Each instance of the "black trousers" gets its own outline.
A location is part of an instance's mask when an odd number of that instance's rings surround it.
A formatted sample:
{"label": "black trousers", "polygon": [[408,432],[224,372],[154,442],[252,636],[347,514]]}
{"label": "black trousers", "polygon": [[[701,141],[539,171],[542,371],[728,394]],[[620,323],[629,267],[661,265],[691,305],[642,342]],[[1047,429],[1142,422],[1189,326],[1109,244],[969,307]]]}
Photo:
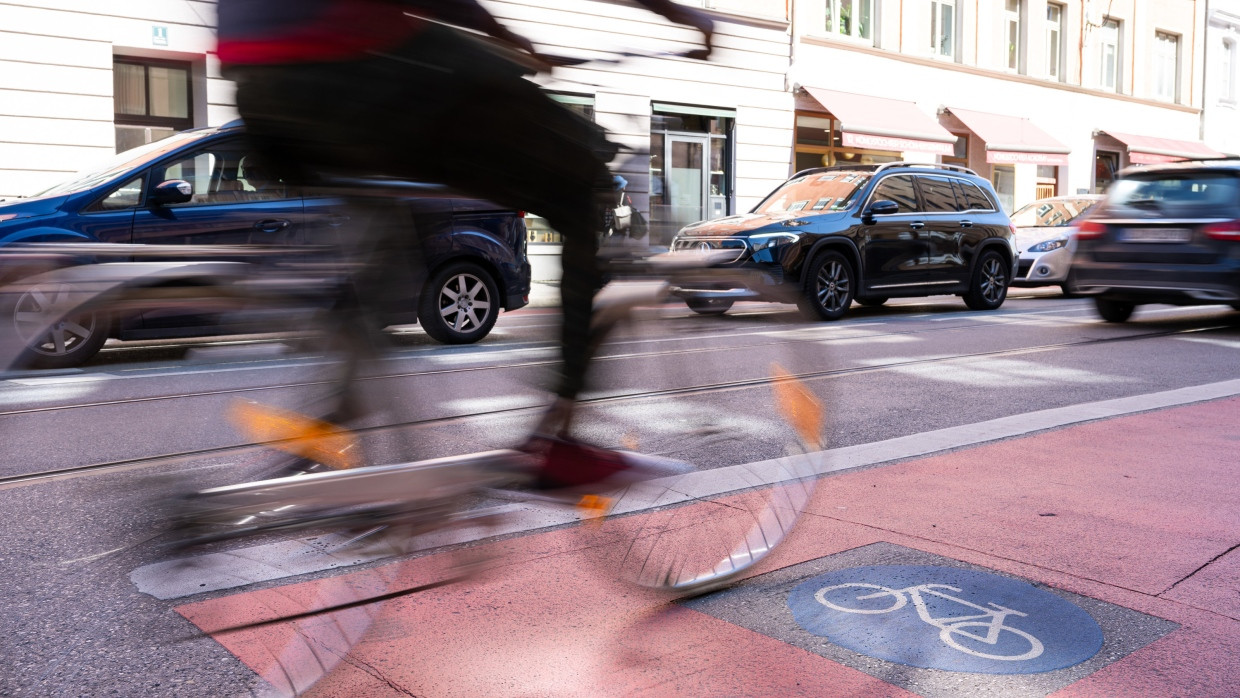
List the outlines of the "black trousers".
{"label": "black trousers", "polygon": [[335,176],[383,176],[442,184],[465,194],[543,216],[563,235],[562,326],[563,368],[556,394],[573,399],[582,390],[589,358],[591,303],[599,284],[596,256],[603,195],[615,196],[607,164],[617,151],[602,129],[547,97],[536,85],[524,79],[524,69],[456,31],[433,24],[399,48],[355,61],[271,66],[232,66],[227,73],[238,85],[237,106],[259,153],[287,182],[312,185],[322,172]]}

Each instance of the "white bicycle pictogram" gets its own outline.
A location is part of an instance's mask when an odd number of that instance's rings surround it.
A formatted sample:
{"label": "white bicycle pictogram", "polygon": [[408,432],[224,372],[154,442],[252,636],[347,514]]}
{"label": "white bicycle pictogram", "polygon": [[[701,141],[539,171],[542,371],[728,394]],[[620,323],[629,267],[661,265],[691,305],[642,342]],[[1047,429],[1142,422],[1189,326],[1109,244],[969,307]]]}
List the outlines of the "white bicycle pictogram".
{"label": "white bicycle pictogram", "polygon": [[[941,590],[960,593],[962,589],[943,584],[920,584],[901,589],[893,589],[874,584],[857,582],[824,587],[815,593],[815,599],[821,604],[841,612],[863,614],[882,614],[897,611],[911,599],[921,620],[940,629],[940,639],[951,648],[970,655],[988,659],[1011,661],[1029,660],[1040,656],[1045,649],[1041,641],[1030,633],[1004,624],[1005,618],[1010,615],[1024,617],[1028,614],[988,602],[989,609],[948,594]],[[1015,655],[988,654],[962,645],[956,635],[995,646],[1005,630],[1022,638],[1030,645],[1028,651]],[[960,615],[936,618],[932,617],[923,595],[939,597],[983,612],[978,614]],[[890,596],[892,605],[882,608],[853,608],[842,606],[827,599],[827,593],[848,588],[858,593],[849,600],[864,601]]]}

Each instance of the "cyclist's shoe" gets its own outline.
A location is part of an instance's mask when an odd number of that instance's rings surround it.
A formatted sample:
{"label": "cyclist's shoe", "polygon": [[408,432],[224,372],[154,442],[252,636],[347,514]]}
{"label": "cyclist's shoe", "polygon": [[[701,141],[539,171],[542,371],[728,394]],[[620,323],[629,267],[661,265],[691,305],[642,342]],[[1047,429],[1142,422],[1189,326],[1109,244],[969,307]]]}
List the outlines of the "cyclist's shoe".
{"label": "cyclist's shoe", "polygon": [[532,489],[553,494],[600,493],[619,489],[639,481],[685,473],[688,467],[676,461],[623,451],[616,451],[599,448],[571,439],[541,435],[534,435],[518,449],[533,457]]}

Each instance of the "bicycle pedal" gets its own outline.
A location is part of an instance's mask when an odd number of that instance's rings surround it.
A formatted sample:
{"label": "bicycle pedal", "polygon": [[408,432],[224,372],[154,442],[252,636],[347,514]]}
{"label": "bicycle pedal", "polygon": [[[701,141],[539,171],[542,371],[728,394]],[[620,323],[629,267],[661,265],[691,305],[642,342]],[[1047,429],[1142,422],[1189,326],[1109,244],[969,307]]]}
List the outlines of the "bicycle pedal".
{"label": "bicycle pedal", "polygon": [[245,438],[255,442],[265,442],[271,447],[336,470],[350,469],[356,465],[356,435],[343,427],[295,412],[248,401],[238,401],[229,408],[229,419]]}

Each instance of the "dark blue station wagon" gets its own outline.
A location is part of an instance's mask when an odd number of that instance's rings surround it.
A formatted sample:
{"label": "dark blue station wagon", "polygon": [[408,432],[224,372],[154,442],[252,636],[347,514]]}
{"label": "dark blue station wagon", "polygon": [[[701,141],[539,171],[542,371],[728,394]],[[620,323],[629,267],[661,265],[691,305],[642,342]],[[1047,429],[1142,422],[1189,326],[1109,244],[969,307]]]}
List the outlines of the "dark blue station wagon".
{"label": "dark blue station wagon", "polygon": [[[307,195],[268,176],[266,169],[249,150],[239,121],[224,126],[184,131],[166,139],[121,153],[98,169],[78,175],[34,197],[0,202],[0,247],[18,243],[93,242],[172,245],[333,245],[349,233],[349,219],[342,199]],[[522,214],[483,201],[457,198],[412,198],[407,201],[422,246],[427,275],[417,275],[411,265],[407,286],[387,289],[390,325],[420,322],[428,335],[444,343],[471,343],[489,334],[501,309],[513,310],[528,304],[531,274],[526,254],[526,232]],[[99,313],[57,325],[50,335],[41,331],[23,336],[46,302],[38,293],[28,293],[3,311],[2,332],[16,332],[32,348],[36,366],[69,367],[91,358],[109,337],[130,340],[227,334],[255,329],[222,325],[219,316],[151,313],[116,318]],[[192,190],[162,204],[159,189],[176,179],[189,184]],[[20,278],[21,269],[0,268],[0,282],[7,284]],[[457,302],[463,295],[470,298],[469,308]]]}

